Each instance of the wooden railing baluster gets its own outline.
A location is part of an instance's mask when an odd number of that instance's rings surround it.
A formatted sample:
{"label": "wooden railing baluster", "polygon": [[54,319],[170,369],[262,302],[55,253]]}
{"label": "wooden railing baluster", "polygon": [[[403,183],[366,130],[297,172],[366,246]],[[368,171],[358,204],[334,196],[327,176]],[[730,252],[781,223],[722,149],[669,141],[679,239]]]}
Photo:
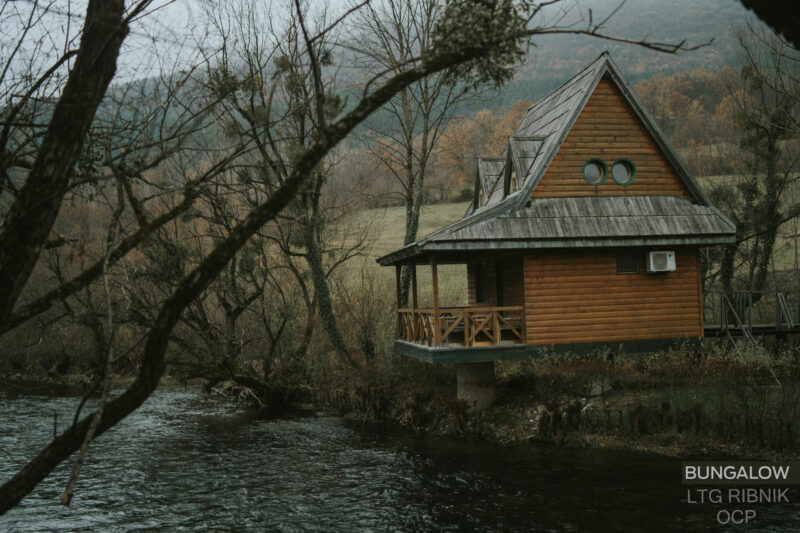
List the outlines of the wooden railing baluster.
{"label": "wooden railing baluster", "polygon": [[479,345],[499,345],[503,343],[526,344],[525,313],[523,306],[505,306],[503,307],[460,307],[442,308],[436,313],[431,309],[398,309],[399,339],[408,342],[436,347],[459,345],[459,332],[463,331],[463,346],[468,347]]}

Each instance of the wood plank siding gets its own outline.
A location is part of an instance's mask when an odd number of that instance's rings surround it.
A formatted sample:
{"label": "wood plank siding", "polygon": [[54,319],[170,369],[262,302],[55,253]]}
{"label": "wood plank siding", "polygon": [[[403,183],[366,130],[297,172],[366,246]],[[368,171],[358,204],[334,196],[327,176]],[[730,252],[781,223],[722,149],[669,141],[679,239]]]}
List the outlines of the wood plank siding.
{"label": "wood plank siding", "polygon": [[610,342],[651,339],[699,337],[703,332],[697,249],[676,249],[676,271],[664,274],[647,274],[645,270],[645,251],[634,252],[639,256],[639,274],[618,274],[616,263],[617,250],[587,251],[558,251],[527,254],[524,258],[524,288],[528,345],[542,345],[568,343]]}
{"label": "wood plank siding", "polygon": [[502,306],[520,306],[524,304],[523,277],[523,269],[522,256],[502,257],[495,259],[487,259],[484,263],[488,276],[487,291],[487,299],[481,303],[476,300],[477,290],[477,274],[480,263],[471,263],[467,264],[468,288],[468,299],[470,307],[490,306],[499,306],[497,276],[497,267],[501,269],[503,296]]}
{"label": "wood plank siding", "polygon": [[[536,198],[589,196],[690,196],[688,191],[652,137],[646,130],[616,85],[610,81],[603,78],[598,84],[532,195]],[[589,158],[601,158],[609,168],[609,174],[604,183],[596,187],[589,184],[583,179],[582,168]],[[626,186],[617,185],[611,177],[611,164],[619,158],[628,158],[635,164],[636,174],[634,182]]]}

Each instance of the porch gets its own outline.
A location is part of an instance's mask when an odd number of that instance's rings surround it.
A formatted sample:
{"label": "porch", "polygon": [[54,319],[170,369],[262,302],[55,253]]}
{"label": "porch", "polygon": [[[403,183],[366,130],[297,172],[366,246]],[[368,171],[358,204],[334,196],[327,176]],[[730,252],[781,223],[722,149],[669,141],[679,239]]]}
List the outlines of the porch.
{"label": "porch", "polygon": [[[491,267],[487,272],[475,267],[475,257],[471,262],[451,256],[428,257],[426,261],[412,261],[405,264],[409,270],[411,280],[407,306],[401,308],[401,264],[396,264],[397,301],[398,301],[396,338],[398,342],[436,350],[458,349],[495,348],[526,345],[525,309],[519,289],[522,285],[521,259],[519,255],[500,257],[494,255],[482,256],[480,265],[484,265],[491,261]],[[418,274],[417,270],[420,265],[430,268],[429,289],[425,304],[420,305]],[[445,292],[444,297],[445,303],[458,305],[442,305],[440,281],[440,262],[444,266],[445,284]],[[447,267],[457,267],[463,269],[458,272],[448,272]],[[502,265],[517,265],[510,268]]]}
{"label": "porch", "polygon": [[[397,309],[395,347],[397,353],[432,363],[474,363],[504,360],[520,360],[564,353],[586,354],[604,350],[637,353],[699,346],[702,333],[702,308],[696,276],[697,255],[684,249],[679,254],[678,273],[670,276],[648,275],[640,264],[639,273],[619,275],[617,250],[580,255],[563,253],[524,255],[519,253],[475,252],[469,254],[443,253],[411,257],[401,264],[407,265],[410,284],[407,305]],[[402,266],[396,263],[397,301],[401,301]]]}
{"label": "porch", "polygon": [[444,308],[436,310],[432,308],[424,309],[407,308],[398,310],[399,331],[397,338],[404,341],[437,348],[444,347],[466,347],[526,344],[524,306],[484,307],[475,307],[466,306]]}

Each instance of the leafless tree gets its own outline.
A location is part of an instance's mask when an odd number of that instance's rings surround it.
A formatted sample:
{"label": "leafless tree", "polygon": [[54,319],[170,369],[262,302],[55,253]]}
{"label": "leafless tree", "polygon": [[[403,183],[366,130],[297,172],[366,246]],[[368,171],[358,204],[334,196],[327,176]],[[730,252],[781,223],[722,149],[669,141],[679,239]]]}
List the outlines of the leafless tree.
{"label": "leafless tree", "polygon": [[710,272],[712,276],[718,274],[722,289],[727,292],[735,290],[763,291],[771,272],[777,237],[781,226],[800,215],[800,204],[793,203],[787,192],[796,186],[800,154],[797,149],[797,140],[800,133],[800,54],[770,32],[748,27],[737,31],[744,61],[738,83],[730,88],[729,101],[733,103],[740,174],[729,183],[719,184],[712,193],[715,200],[737,224],[737,243],[723,247],[719,259],[719,270]]}
{"label": "leafless tree", "polygon": [[[474,0],[447,3],[432,35],[431,52],[409,63],[404,70],[367,80],[353,105],[326,116],[326,105],[318,105],[314,136],[293,155],[291,168],[225,236],[186,272],[170,295],[162,303],[143,344],[139,374],[125,392],[109,400],[102,410],[78,420],[54,440],[0,488],[0,514],[13,507],[59,464],[82,446],[88,435],[99,436],[140,406],[152,394],[165,370],[167,348],[176,324],[189,305],[207,289],[234,257],[263,226],[273,220],[303,192],[328,154],[361,122],[408,86],[444,69],[477,83],[504,82],[513,74],[513,64],[523,55],[525,42],[536,34],[564,32],[589,34],[619,40],[626,40],[603,35],[601,27],[591,22],[584,28],[534,24],[541,5],[501,0]],[[77,50],[65,52],[62,64],[75,56],[44,126],[44,133],[30,157],[31,165],[19,185],[13,182],[11,205],[0,228],[0,282],[6,291],[0,294],[0,322],[25,320],[14,309],[47,241],[75,174],[74,170],[96,112],[114,74],[119,51],[132,19],[145,13],[150,1],[139,1],[126,10],[123,0],[89,0]],[[299,26],[302,32],[303,57],[314,79],[314,98],[322,104],[323,61],[314,44],[347,19],[346,15],[312,35],[305,24],[306,8],[295,3]],[[159,226],[164,216],[172,220],[177,214],[172,211],[145,219],[148,223],[115,246],[100,263],[99,270],[87,277],[87,283],[103,274],[103,266],[116,262]],[[192,201],[199,193],[189,179],[180,202]],[[681,44],[642,43],[649,47],[673,51],[684,48]],[[4,126],[10,129],[15,122],[13,110],[6,110]],[[278,84],[292,71],[278,68],[273,83]],[[3,138],[0,146],[5,159],[8,142]],[[229,90],[234,91],[242,80],[234,78]],[[36,309],[29,309],[24,316],[35,316]]]}
{"label": "leafless tree", "polygon": [[[403,245],[416,241],[419,226],[420,210],[424,200],[426,173],[444,126],[455,114],[460,103],[478,94],[473,85],[444,71],[407,87],[392,99],[385,108],[389,115],[389,120],[370,125],[369,140],[372,155],[381,162],[400,187],[405,208],[405,228]],[[430,53],[435,25],[445,7],[437,0],[389,0],[364,10],[360,19],[357,40],[360,49],[364,50],[370,62],[366,68],[375,72],[400,73],[409,63]],[[407,303],[411,278],[410,268],[403,268],[401,280],[401,306]]]}

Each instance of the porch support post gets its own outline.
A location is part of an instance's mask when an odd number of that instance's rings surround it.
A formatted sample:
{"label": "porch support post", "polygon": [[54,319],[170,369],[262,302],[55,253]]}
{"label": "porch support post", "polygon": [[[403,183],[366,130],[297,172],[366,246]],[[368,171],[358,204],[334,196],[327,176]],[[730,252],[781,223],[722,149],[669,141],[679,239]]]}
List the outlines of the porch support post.
{"label": "porch support post", "polygon": [[439,312],[439,301],[437,261],[435,257],[431,256],[429,260],[431,269],[432,279],[433,309],[434,341],[434,347],[440,347],[441,341],[441,330]]}
{"label": "porch support post", "polygon": [[522,344],[527,345],[527,328],[526,311],[526,307],[524,304],[521,314],[521,324]]}
{"label": "porch support post", "polygon": [[494,364],[493,360],[488,362],[474,363],[455,363],[457,379],[457,398],[468,403],[469,407],[474,410],[481,410],[490,406],[493,402],[495,398],[495,385]]}
{"label": "porch support post", "polygon": [[412,309],[416,310],[418,307],[417,269],[416,263],[412,263],[411,267],[412,271]]}
{"label": "porch support post", "polygon": [[400,339],[402,338],[402,316],[400,311],[401,293],[401,264],[397,262],[396,267],[396,287],[397,309],[397,338]]}

